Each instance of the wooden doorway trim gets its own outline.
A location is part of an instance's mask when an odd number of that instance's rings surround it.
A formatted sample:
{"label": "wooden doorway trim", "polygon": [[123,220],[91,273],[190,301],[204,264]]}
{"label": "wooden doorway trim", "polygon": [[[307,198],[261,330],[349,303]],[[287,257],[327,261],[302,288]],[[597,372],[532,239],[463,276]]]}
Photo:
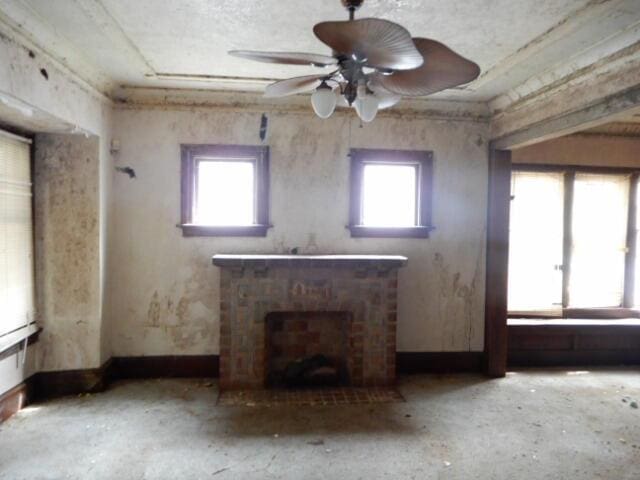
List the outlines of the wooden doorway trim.
{"label": "wooden doorway trim", "polygon": [[488,184],[487,246],[486,263],[485,310],[485,373],[492,377],[502,377],[506,375],[507,357],[507,297],[509,230],[510,188],[511,180],[511,151],[490,148],[489,157]]}

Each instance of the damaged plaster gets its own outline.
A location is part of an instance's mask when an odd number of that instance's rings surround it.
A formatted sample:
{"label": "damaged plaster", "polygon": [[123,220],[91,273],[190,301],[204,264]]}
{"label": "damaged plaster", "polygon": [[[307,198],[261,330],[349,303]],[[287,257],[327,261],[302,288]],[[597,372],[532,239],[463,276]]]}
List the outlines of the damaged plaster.
{"label": "damaged plaster", "polygon": [[[114,178],[113,238],[108,273],[112,281],[108,298],[115,356],[201,354],[218,353],[219,304],[219,271],[209,261],[215,253],[283,253],[297,247],[300,253],[344,253],[401,254],[409,257],[409,265],[400,272],[398,336],[399,351],[479,351],[483,349],[484,297],[484,257],[487,185],[487,122],[430,119],[426,117],[382,117],[363,127],[354,116],[342,115],[323,122],[310,112],[290,114],[269,111],[269,140],[271,163],[271,221],[274,225],[265,238],[183,238],[178,224],[180,208],[180,143],[259,144],[260,112],[230,111],[202,108],[135,108],[128,106],[115,109],[114,136],[121,143],[116,164],[131,166],[138,174],[134,183],[122,174]],[[347,229],[349,186],[349,147],[434,150],[434,223],[437,228],[430,239],[351,239]],[[442,297],[436,254],[440,255],[441,268],[449,270],[447,297]]]}
{"label": "damaged plaster", "polygon": [[34,192],[37,307],[39,323],[44,327],[39,352],[39,367],[44,370],[72,369],[100,366],[101,299],[100,294],[100,212],[99,142],[97,137],[85,137],[81,135],[53,135],[41,134],[36,137],[35,145]]}

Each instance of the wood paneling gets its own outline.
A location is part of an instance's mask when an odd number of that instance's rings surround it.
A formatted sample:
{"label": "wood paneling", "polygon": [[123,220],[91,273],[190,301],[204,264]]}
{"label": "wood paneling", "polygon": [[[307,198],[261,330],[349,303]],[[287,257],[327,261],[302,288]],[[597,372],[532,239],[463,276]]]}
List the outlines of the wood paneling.
{"label": "wood paneling", "polygon": [[525,325],[509,325],[508,330],[509,341],[508,362],[509,366],[587,366],[610,365],[640,365],[640,324],[610,325],[586,321],[580,324],[543,324],[535,325],[535,320]]}

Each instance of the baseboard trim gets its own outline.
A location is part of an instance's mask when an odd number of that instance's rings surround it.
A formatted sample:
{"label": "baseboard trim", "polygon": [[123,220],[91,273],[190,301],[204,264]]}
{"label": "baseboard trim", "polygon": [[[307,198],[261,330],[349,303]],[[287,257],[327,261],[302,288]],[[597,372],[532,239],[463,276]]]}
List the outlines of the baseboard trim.
{"label": "baseboard trim", "polygon": [[[111,373],[111,379],[144,378],[216,377],[218,377],[219,355],[195,355],[193,356],[151,356],[129,357],[116,357],[112,358]],[[468,372],[481,372],[483,368],[483,352],[397,352],[396,361],[398,373],[445,373]]]}
{"label": "baseboard trim", "polygon": [[[44,372],[40,372],[30,377],[22,383],[0,396],[0,422],[5,420],[29,403],[36,401],[42,401],[62,396],[104,391],[111,381],[123,379],[208,377],[218,377],[219,369],[219,355],[186,355],[184,356],[159,356],[113,357],[99,368]],[[479,372],[483,371],[483,352],[398,352],[396,358],[397,372],[401,374]]]}
{"label": "baseboard trim", "polygon": [[34,398],[39,401],[62,396],[79,394],[84,393],[93,393],[104,391],[108,384],[109,372],[111,368],[112,360],[110,359],[100,367],[92,369],[83,369],[71,370],[39,372],[28,379],[34,383]]}
{"label": "baseboard trim", "polygon": [[437,373],[450,373],[483,372],[484,352],[479,352],[459,351],[457,352],[397,352],[396,357],[396,369],[398,374]]}
{"label": "baseboard trim", "polygon": [[27,405],[32,401],[34,394],[33,382],[28,379],[14,387],[1,395],[0,396],[0,423],[2,423]]}
{"label": "baseboard trim", "polygon": [[183,356],[151,356],[129,357],[113,357],[110,373],[110,379],[151,378],[176,378],[199,377],[218,377],[219,355],[185,355]]}

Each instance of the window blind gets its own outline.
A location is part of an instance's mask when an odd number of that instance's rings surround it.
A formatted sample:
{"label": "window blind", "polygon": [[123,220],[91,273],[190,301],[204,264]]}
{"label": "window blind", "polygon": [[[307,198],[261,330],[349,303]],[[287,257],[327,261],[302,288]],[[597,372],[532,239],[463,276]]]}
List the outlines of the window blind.
{"label": "window blind", "polygon": [[33,235],[32,208],[32,194],[30,152],[29,144],[25,141],[0,131],[0,337],[28,325],[35,319]]}

